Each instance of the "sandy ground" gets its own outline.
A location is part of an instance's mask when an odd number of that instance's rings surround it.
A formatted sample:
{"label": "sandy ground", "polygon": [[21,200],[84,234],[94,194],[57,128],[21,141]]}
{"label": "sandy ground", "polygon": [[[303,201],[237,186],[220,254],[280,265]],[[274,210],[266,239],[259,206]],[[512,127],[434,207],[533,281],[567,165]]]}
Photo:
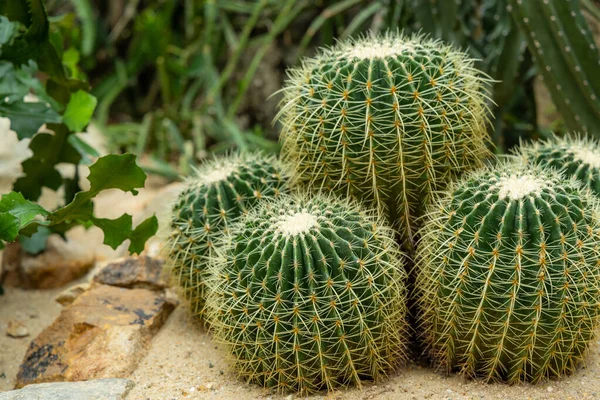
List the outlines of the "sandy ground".
{"label": "sandy ground", "polygon": [[[41,291],[29,291],[11,288],[5,288],[5,294],[0,297],[0,391],[12,390],[14,384],[14,380],[30,342],[47,326],[51,324],[60,313],[62,306],[53,300],[62,289],[56,289]],[[21,338],[13,338],[6,335],[6,328],[9,320],[18,320],[23,323],[29,332],[29,336]]]}
{"label": "sandy ground", "polygon": [[[266,390],[238,381],[228,369],[227,357],[222,349],[216,347],[205,330],[190,318],[184,307],[179,306],[153,341],[149,353],[131,377],[136,383],[127,400],[150,399],[234,399],[238,400],[255,399],[291,399],[295,396],[273,394]],[[307,398],[314,399],[346,399],[350,400],[369,399],[512,399],[534,399],[561,400],[600,399],[600,349],[596,342],[587,363],[576,374],[561,381],[552,381],[535,386],[526,384],[511,386],[500,384],[488,384],[478,381],[469,381],[457,376],[444,376],[432,370],[414,364],[396,372],[385,381],[365,384],[362,390],[355,389],[343,390],[328,395],[324,393]]]}
{"label": "sandy ground", "polygon": [[[297,396],[273,394],[266,390],[238,381],[229,370],[226,353],[214,344],[205,330],[189,316],[184,306],[179,306],[174,312],[152,342],[149,352],[137,369],[130,377],[136,384],[126,400],[217,399],[234,399],[238,400],[255,399],[288,400]],[[600,399],[600,345],[595,342],[586,365],[581,367],[576,374],[561,381],[552,381],[535,386],[529,385],[508,386],[501,384],[487,384],[477,381],[469,381],[457,376],[443,376],[428,368],[412,365],[398,371],[387,379],[376,383],[367,383],[362,390],[355,389],[343,390],[328,395],[324,393],[309,398],[314,399],[453,399],[534,399],[561,400]],[[53,301],[59,290],[37,291],[25,291],[8,288],[5,295],[0,298],[0,391],[11,389],[19,366],[31,340],[60,313],[61,306]],[[4,334],[7,321],[12,318],[21,319],[30,331],[30,336],[20,339],[13,339]]]}

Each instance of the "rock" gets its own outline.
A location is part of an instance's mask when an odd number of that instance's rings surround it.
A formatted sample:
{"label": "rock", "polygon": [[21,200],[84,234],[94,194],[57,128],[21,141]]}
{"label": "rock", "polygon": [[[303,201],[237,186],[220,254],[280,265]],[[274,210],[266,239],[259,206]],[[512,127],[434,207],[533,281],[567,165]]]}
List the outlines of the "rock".
{"label": "rock", "polygon": [[89,283],[80,283],[82,284],[77,284],[70,287],[59,293],[55,299],[55,301],[64,306],[66,306],[73,303],[76,298],[91,287]]}
{"label": "rock", "polygon": [[93,266],[95,259],[94,253],[88,251],[85,246],[80,246],[78,242],[63,239],[57,235],[50,235],[47,249],[38,255],[31,255],[26,253],[17,242],[9,244],[4,251],[2,260],[4,275],[2,283],[8,287],[18,287],[28,289],[43,289],[60,287],[82,276]]}
{"label": "rock", "polygon": [[20,388],[28,384],[53,381],[75,381],[111,377],[126,377],[134,370],[140,360],[145,354],[150,341],[172,311],[174,307],[162,294],[145,289],[126,289],[100,284],[96,284],[76,298],[74,302],[63,310],[58,318],[31,343],[17,374],[16,387]]}
{"label": "rock", "polygon": [[15,338],[20,338],[25,337],[29,335],[29,332],[26,326],[21,322],[17,320],[10,320],[8,323],[6,331],[7,336],[9,336]]}
{"label": "rock", "polygon": [[90,400],[117,400],[124,399],[134,385],[133,381],[126,379],[109,378],[107,379],[101,379],[76,382],[57,382],[29,385],[21,389],[0,393],[0,400],[79,400],[83,399]]}
{"label": "rock", "polygon": [[128,288],[143,288],[152,290],[163,289],[167,286],[166,281],[162,276],[163,267],[165,262],[162,260],[145,256],[138,256],[134,257],[129,257],[116,260],[110,262],[94,276],[93,281],[97,283]]}

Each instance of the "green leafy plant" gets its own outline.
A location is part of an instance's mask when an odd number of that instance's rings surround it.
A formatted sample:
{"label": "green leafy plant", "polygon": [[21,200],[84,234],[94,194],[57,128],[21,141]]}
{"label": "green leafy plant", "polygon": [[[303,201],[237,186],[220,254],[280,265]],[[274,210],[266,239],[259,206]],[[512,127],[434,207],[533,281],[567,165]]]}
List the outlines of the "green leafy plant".
{"label": "green leafy plant", "polygon": [[185,187],[179,195],[173,207],[172,229],[166,246],[172,275],[175,281],[182,291],[184,297],[189,300],[192,311],[199,316],[203,315],[205,299],[205,281],[209,272],[206,265],[213,252],[214,241],[229,231],[229,227],[262,199],[276,198],[289,190],[289,173],[287,168],[273,156],[245,152],[216,158],[202,164],[185,183]]}
{"label": "green leafy plant", "polygon": [[[15,131],[19,140],[31,139],[29,146],[34,155],[22,163],[23,175],[14,183],[13,192],[3,196],[0,202],[0,245],[18,239],[26,250],[35,253],[44,249],[46,239],[50,233],[63,234],[74,225],[96,225],[104,231],[104,243],[114,248],[127,239],[131,239],[130,252],[140,252],[147,238],[156,233],[157,221],[153,216],[132,230],[132,217],[126,214],[114,220],[94,217],[92,198],[102,190],[116,188],[134,193],[136,188],[143,187],[147,175],[135,164],[135,156],[129,154],[100,157],[90,168],[89,180],[92,187],[87,191],[81,191],[77,166],[81,163],[90,164],[99,155],[75,133],[83,130],[88,124],[97,104],[96,98],[86,91],[89,87],[63,47],[63,39],[59,31],[51,28],[44,4],[41,0],[16,0],[0,3],[0,69],[3,73],[0,79],[0,116],[10,118],[11,130]],[[40,197],[43,186],[57,191],[61,186],[65,191],[64,205],[56,210],[46,210],[34,202]],[[73,164],[75,171],[74,178],[64,178],[55,167],[60,163]],[[26,101],[25,96],[34,93],[37,100]],[[44,132],[38,132],[44,124]]]}
{"label": "green leafy plant", "polygon": [[451,187],[429,208],[418,249],[416,262],[418,277],[416,284],[420,314],[420,329],[435,362],[447,371],[457,370],[466,375],[510,382],[529,381],[534,382],[571,373],[582,359],[598,325],[600,290],[600,217],[598,203],[574,178],[568,179],[555,170],[514,162],[506,162],[493,167],[474,172]]}
{"label": "green leafy plant", "polygon": [[563,137],[555,136],[547,140],[534,142],[521,146],[516,154],[522,158],[524,162],[552,167],[563,172],[567,177],[574,177],[596,196],[600,196],[600,141],[579,135]]}
{"label": "green leafy plant", "polygon": [[207,302],[208,320],[216,340],[227,345],[233,357],[234,366],[239,376],[251,382],[282,391],[310,392],[349,385],[361,386],[361,380],[379,378],[396,365],[406,360],[407,331],[403,255],[394,240],[394,232],[380,219],[362,209],[357,203],[324,195],[283,195],[278,199],[262,203],[234,225],[218,247],[219,254],[212,258],[212,272],[207,283],[209,294]]}
{"label": "green leafy plant", "polygon": [[20,235],[29,236],[37,233],[43,238],[53,232],[62,234],[76,225],[96,225],[104,231],[104,243],[115,248],[128,238],[131,242],[128,250],[135,253],[141,252],[147,239],[156,233],[158,222],[155,216],[151,217],[132,229],[132,217],[127,213],[114,220],[94,217],[92,198],[102,191],[108,189],[118,189],[137,194],[136,188],[140,188],[144,186],[146,175],[135,163],[135,156],[128,154],[123,155],[110,155],[99,158],[90,168],[89,180],[90,184],[90,190],[77,192],[72,202],[51,212],[46,210],[36,203],[25,199],[20,192],[11,192],[1,197],[0,204],[0,241],[12,242]]}
{"label": "green leafy plant", "polygon": [[159,173],[173,179],[192,173],[192,167],[212,152],[222,153],[233,147],[243,150],[279,151],[276,141],[277,130],[269,126],[276,109],[277,99],[268,99],[284,77],[284,65],[296,59],[294,41],[300,43],[298,52],[304,51],[312,38],[326,44],[333,44],[338,34],[349,34],[363,29],[365,25],[359,10],[371,0],[347,0],[336,2],[325,0],[213,0],[170,2],[152,0],[148,1],[110,2],[105,5],[92,2],[56,0],[50,8],[54,24],[71,44],[70,59],[79,57],[82,68],[93,84],[93,94],[99,99],[95,122],[106,135],[113,150],[130,151],[138,154],[147,153],[147,157],[140,160],[145,170]]}
{"label": "green leafy plant", "polygon": [[345,42],[323,51],[314,58],[305,60],[301,67],[289,70],[290,77],[284,88],[279,119],[283,126],[281,135],[283,157],[295,167],[295,177],[300,182],[317,188],[331,190],[374,204],[398,230],[405,245],[410,248],[415,237],[419,217],[432,194],[465,171],[480,166],[488,155],[487,114],[487,77],[474,68],[472,60],[464,53],[442,43],[418,36],[406,37],[395,33]]}

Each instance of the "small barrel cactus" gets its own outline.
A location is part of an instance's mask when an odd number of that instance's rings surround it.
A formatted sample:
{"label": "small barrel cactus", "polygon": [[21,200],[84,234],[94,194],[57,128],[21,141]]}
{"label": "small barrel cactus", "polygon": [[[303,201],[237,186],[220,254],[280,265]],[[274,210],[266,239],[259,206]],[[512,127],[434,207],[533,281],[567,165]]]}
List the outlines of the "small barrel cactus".
{"label": "small barrel cactus", "polygon": [[418,36],[406,37],[395,33],[383,36],[365,37],[324,50],[314,58],[306,60],[300,68],[290,70],[277,119],[282,123],[282,156],[295,166],[295,177],[300,182],[372,203],[399,232],[406,248],[411,248],[417,221],[433,192],[443,189],[448,182],[465,171],[482,165],[482,160],[489,155],[486,129],[487,119],[488,78],[473,67],[473,61],[464,53],[444,44]]}
{"label": "small barrel cactus", "polygon": [[205,297],[204,282],[207,271],[206,264],[211,252],[215,238],[221,236],[228,231],[230,225],[257,203],[260,199],[276,197],[288,191],[288,182],[289,174],[285,166],[274,157],[261,154],[240,153],[223,157],[219,157],[205,163],[185,182],[185,186],[173,206],[171,231],[167,248],[172,275],[195,313],[202,314]]}
{"label": "small barrel cactus", "polygon": [[577,136],[560,138],[562,137],[555,136],[547,141],[537,141],[530,144],[521,146],[518,153],[526,162],[537,164],[550,166],[563,171],[565,175],[569,177],[574,176],[581,182],[592,192],[597,196],[600,196],[600,144],[597,140]]}
{"label": "small barrel cactus", "polygon": [[570,373],[583,357],[597,326],[600,303],[600,224],[596,200],[584,191],[576,180],[565,178],[551,169],[517,163],[502,163],[497,166],[472,173],[454,186],[431,207],[426,219],[417,251],[417,287],[421,327],[434,359],[449,371],[458,370],[467,375],[508,382],[529,381],[533,382]]}
{"label": "small barrel cactus", "polygon": [[260,204],[231,229],[231,234],[218,248],[223,253],[211,263],[213,272],[207,284],[209,292],[207,303],[208,319],[216,340],[226,344],[232,353],[236,370],[245,380],[282,391],[296,391],[306,393],[322,389],[330,390],[339,385],[360,385],[362,379],[375,379],[406,359],[405,348],[407,337],[405,294],[405,275],[401,252],[394,240],[394,232],[373,215],[364,211],[354,202],[320,194],[313,196],[296,194]]}

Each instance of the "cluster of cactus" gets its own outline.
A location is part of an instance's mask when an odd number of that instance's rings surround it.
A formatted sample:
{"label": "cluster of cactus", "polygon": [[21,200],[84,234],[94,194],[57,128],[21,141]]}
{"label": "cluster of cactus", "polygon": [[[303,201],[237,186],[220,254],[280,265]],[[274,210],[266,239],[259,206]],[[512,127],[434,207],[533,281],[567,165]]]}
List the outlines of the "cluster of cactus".
{"label": "cluster of cactus", "polygon": [[193,311],[202,314],[205,301],[205,281],[208,273],[207,264],[212,252],[214,240],[227,233],[231,224],[243,215],[262,198],[275,198],[289,190],[288,180],[289,174],[286,168],[275,157],[250,153],[239,153],[224,157],[218,157],[204,164],[185,182],[184,187],[172,208],[171,230],[167,245],[168,256],[171,273],[183,296],[188,300]]}
{"label": "cluster of cactus", "polygon": [[563,138],[556,136],[548,140],[535,142],[528,145],[524,145],[520,147],[518,154],[524,162],[548,166],[562,171],[567,177],[575,177],[590,191],[595,195],[600,197],[600,142],[594,139],[578,136]]}
{"label": "cluster of cactus", "polygon": [[232,230],[233,234],[219,247],[223,254],[214,264],[208,304],[208,319],[217,340],[229,346],[239,375],[249,381],[280,390],[307,392],[349,384],[360,386],[361,379],[378,377],[406,359],[405,348],[407,335],[403,257],[394,239],[394,231],[371,214],[364,212],[358,204],[324,195],[295,194],[267,202],[253,210]]}
{"label": "cluster of cactus", "polygon": [[209,162],[188,181],[175,206],[169,247],[172,272],[195,312],[206,320],[215,339],[229,348],[237,374],[245,380],[282,391],[310,392],[354,384],[360,387],[362,379],[376,379],[407,360],[407,295],[404,247],[415,259],[418,329],[436,363],[447,370],[503,381],[534,381],[570,373],[583,357],[597,327],[600,310],[600,210],[592,193],[598,188],[598,145],[582,139],[559,139],[523,147],[521,155],[487,168],[487,79],[464,53],[424,37],[390,34],[338,44],[290,71],[279,117],[283,124],[281,162],[273,157],[242,154]]}
{"label": "cluster of cactus", "polygon": [[570,373],[582,358],[594,334],[600,309],[600,225],[597,203],[574,178],[567,179],[550,168],[515,162],[501,164],[471,174],[456,184],[432,206],[423,230],[417,256],[419,304],[422,334],[436,362],[448,371],[459,370],[464,374],[511,382],[540,380]]}
{"label": "cluster of cactus", "polygon": [[442,43],[417,36],[407,37],[396,34],[382,36],[360,38],[328,49],[289,72],[290,77],[283,91],[282,107],[278,118],[283,126],[281,134],[283,158],[296,168],[295,176],[300,183],[314,188],[330,190],[373,204],[397,229],[406,248],[410,249],[415,236],[417,221],[433,193],[443,189],[447,183],[464,172],[482,165],[482,160],[488,156],[486,127],[488,78],[473,67],[473,61],[464,53]]}

